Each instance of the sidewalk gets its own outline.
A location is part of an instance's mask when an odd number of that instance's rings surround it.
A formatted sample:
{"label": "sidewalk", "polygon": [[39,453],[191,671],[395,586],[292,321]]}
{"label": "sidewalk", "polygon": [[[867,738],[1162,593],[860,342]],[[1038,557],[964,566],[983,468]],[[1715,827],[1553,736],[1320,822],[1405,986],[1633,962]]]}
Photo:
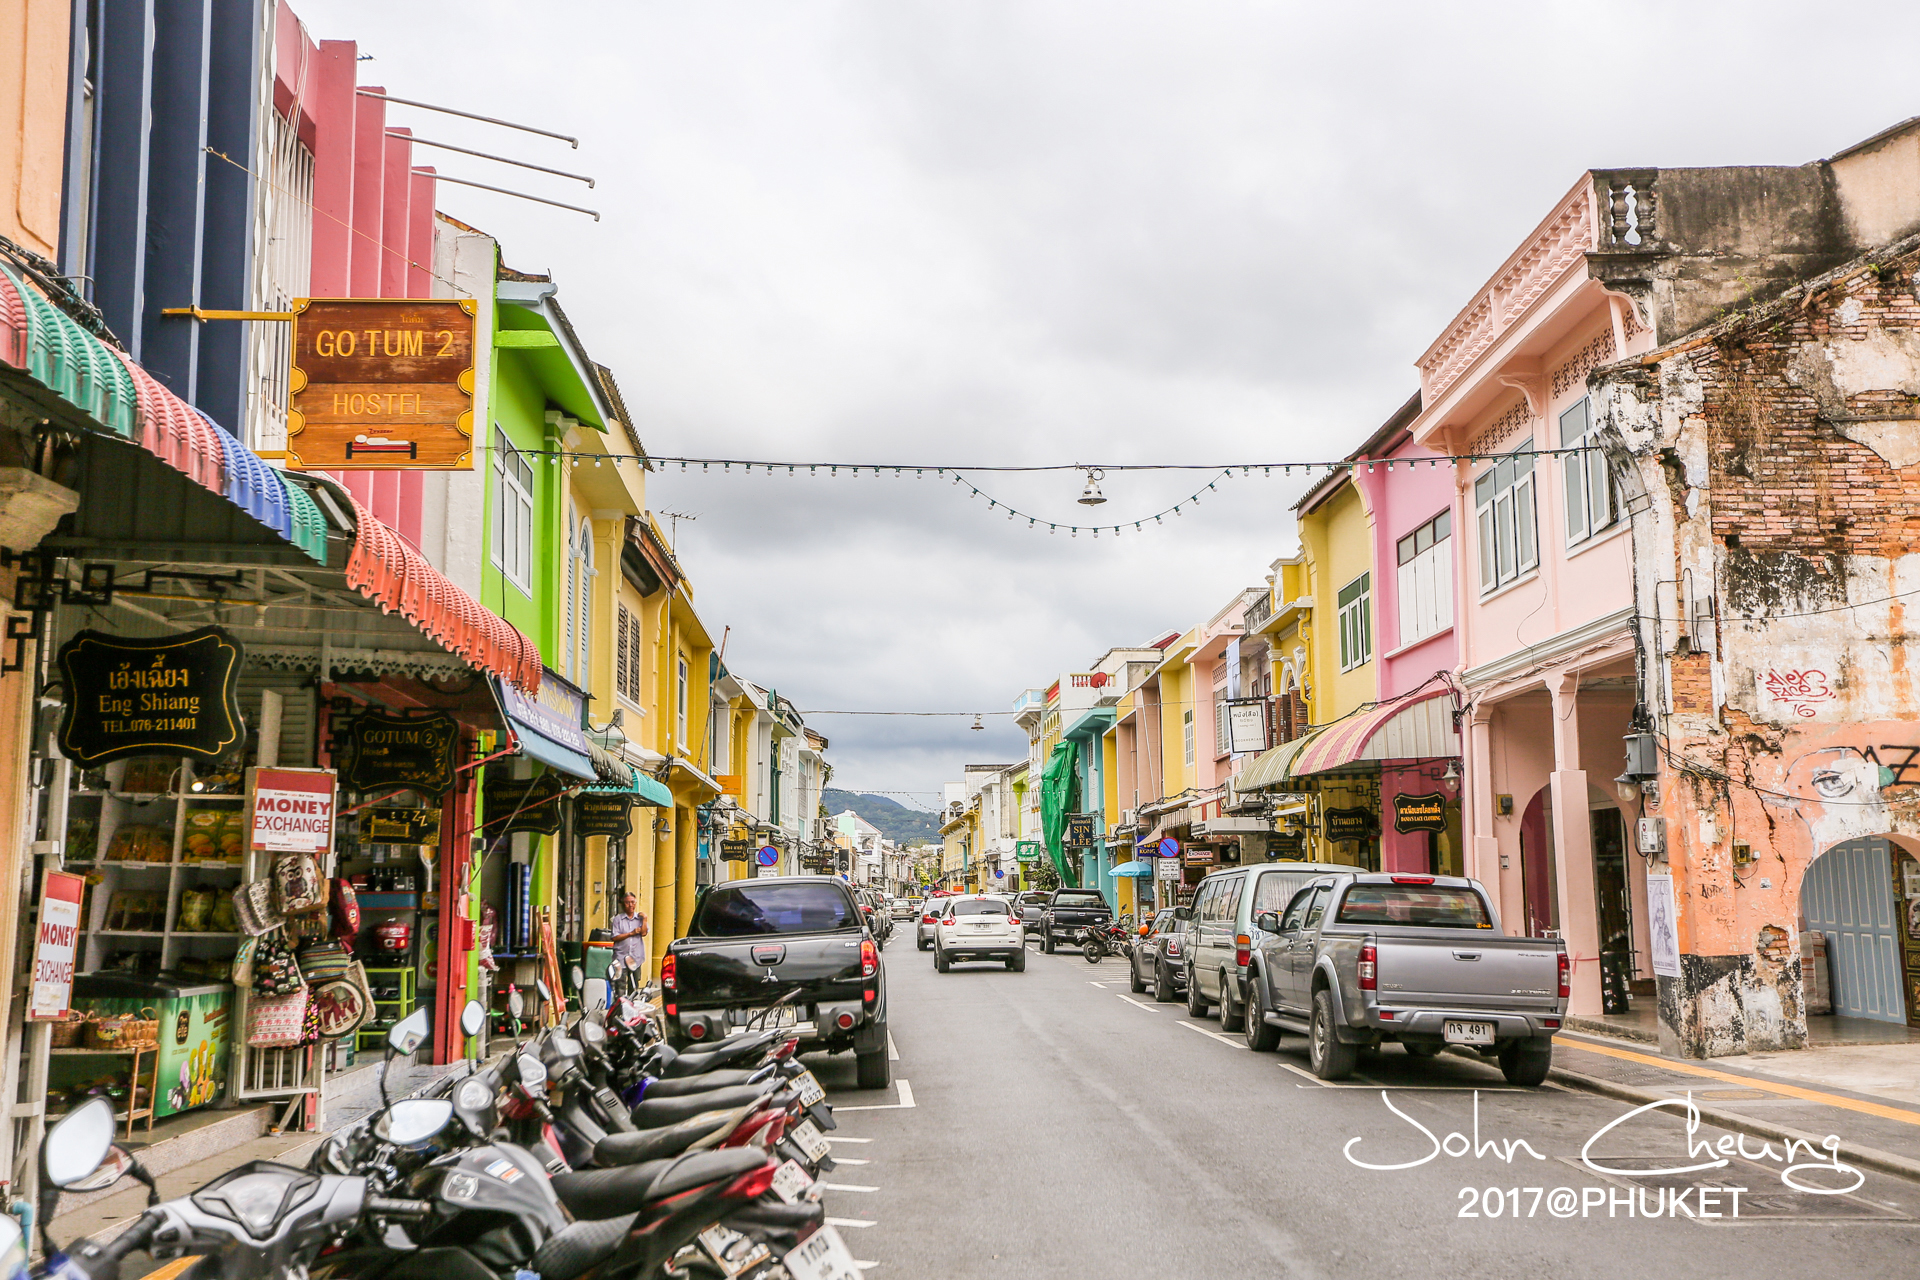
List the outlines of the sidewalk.
{"label": "sidewalk", "polygon": [[1818,1154],[1824,1138],[1837,1136],[1841,1157],[1850,1163],[1920,1181],[1920,1045],[1888,1044],[1839,1046],[1701,1060],[1662,1057],[1654,1044],[1578,1031],[1556,1034],[1553,1078],[1557,1083],[1642,1104],[1691,1095],[1705,1123],[1777,1142],[1807,1141]]}

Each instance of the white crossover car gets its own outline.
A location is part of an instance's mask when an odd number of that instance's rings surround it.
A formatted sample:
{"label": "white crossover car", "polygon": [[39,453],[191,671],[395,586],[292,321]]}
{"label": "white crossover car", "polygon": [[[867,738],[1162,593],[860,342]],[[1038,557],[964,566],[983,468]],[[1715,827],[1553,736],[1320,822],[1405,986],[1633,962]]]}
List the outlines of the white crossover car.
{"label": "white crossover car", "polygon": [[944,973],[955,962],[989,960],[1002,961],[1010,971],[1023,971],[1026,963],[1023,927],[1004,897],[970,895],[947,898],[942,902],[933,927],[936,970]]}

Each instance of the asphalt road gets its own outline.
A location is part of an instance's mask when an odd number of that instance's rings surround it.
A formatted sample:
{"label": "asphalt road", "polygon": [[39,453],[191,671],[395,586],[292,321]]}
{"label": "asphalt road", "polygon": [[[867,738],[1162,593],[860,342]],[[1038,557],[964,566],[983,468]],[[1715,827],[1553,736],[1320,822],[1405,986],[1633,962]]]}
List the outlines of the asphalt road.
{"label": "asphalt road", "polygon": [[[1718,1150],[1689,1155],[1689,1145],[1736,1140],[1707,1126],[1690,1135],[1678,1107],[1627,1118],[1633,1105],[1555,1086],[1514,1091],[1493,1067],[1451,1054],[1420,1061],[1394,1047],[1362,1058],[1358,1077],[1346,1087],[1326,1087],[1306,1073],[1304,1039],[1284,1036],[1279,1053],[1255,1055],[1208,1020],[1129,992],[1124,960],[1088,965],[1076,952],[1030,953],[1026,972],[967,965],[940,976],[902,928],[885,949],[896,1084],[884,1094],[854,1091],[850,1056],[815,1063],[836,1107],[835,1157],[850,1160],[828,1177],[827,1209],[870,1276],[962,1280],[972,1277],[1274,1277],[1363,1276],[1579,1277],[1832,1275],[1904,1277],[1920,1274],[1920,1185],[1868,1170],[1852,1195],[1802,1194],[1783,1183],[1781,1149],[1750,1138],[1722,1167],[1638,1178],[1617,1172],[1702,1165],[1721,1158]],[[1851,1186],[1860,1175],[1824,1168],[1791,1174],[1806,1185]],[[1826,1162],[1827,1152],[1798,1153],[1793,1164]],[[1582,1166],[1583,1149],[1615,1177]]]}

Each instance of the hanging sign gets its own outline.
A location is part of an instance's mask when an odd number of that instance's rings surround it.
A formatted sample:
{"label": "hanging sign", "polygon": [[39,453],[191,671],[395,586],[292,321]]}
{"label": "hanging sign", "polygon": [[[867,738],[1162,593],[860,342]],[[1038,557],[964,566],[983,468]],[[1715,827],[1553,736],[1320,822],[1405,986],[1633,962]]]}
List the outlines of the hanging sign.
{"label": "hanging sign", "polygon": [[295,299],[293,306],[286,465],[297,469],[471,470],[476,303],[471,300],[381,299]]}
{"label": "hanging sign", "polygon": [[1229,700],[1227,704],[1228,726],[1231,752],[1236,754],[1266,751],[1268,744],[1267,703],[1265,699]]}
{"label": "hanging sign", "polygon": [[1070,814],[1065,817],[1063,844],[1069,847],[1089,847],[1095,843],[1095,820],[1092,814]]}
{"label": "hanging sign", "polygon": [[1447,828],[1447,801],[1440,792],[1421,795],[1401,795],[1394,797],[1394,830],[1401,833],[1421,831],[1444,832]]}
{"label": "hanging sign", "polygon": [[726,839],[721,842],[721,859],[729,861],[746,861],[752,858],[755,847],[751,839]]}
{"label": "hanging sign", "polygon": [[443,713],[411,718],[367,711],[350,721],[344,755],[346,762],[341,775],[344,785],[362,791],[405,786],[431,799],[440,799],[453,785],[459,727],[450,715]]}
{"label": "hanging sign", "polygon": [[1172,859],[1162,859],[1157,861],[1156,868],[1156,879],[1163,881],[1178,881],[1181,874],[1181,865],[1179,861]]}
{"label": "hanging sign", "polygon": [[591,836],[625,837],[631,833],[633,795],[625,792],[612,794],[577,794],[574,799],[574,831],[576,835]]}
{"label": "hanging sign", "polygon": [[249,848],[255,851],[325,853],[331,849],[335,799],[335,776],[332,770],[263,768],[247,770]]}
{"label": "hanging sign", "polygon": [[1368,809],[1355,807],[1351,808],[1330,808],[1323,812],[1324,829],[1327,839],[1337,841],[1366,839],[1376,833],[1375,815]]}
{"label": "hanging sign", "polygon": [[1040,857],[1042,846],[1039,842],[1027,841],[1016,842],[1015,851],[1016,862],[1036,862]]}
{"label": "hanging sign", "polygon": [[1267,856],[1269,860],[1297,857],[1303,851],[1304,837],[1297,834],[1272,834],[1267,839]]}
{"label": "hanging sign", "polygon": [[484,789],[484,821],[489,836],[518,832],[556,834],[560,829],[561,813],[558,801],[564,790],[560,777],[551,770],[536,778],[525,780],[489,778]]}
{"label": "hanging sign", "polygon": [[237,694],[242,645],[219,628],[210,627],[153,639],[121,637],[83,629],[61,648],[57,657],[66,688],[58,747],[67,758],[93,767],[129,756],[159,754],[217,760],[242,741],[244,730]]}
{"label": "hanging sign", "polygon": [[369,843],[394,844],[437,847],[440,843],[441,811],[436,808],[381,807],[368,810],[362,829],[362,839]]}
{"label": "hanging sign", "polygon": [[77,942],[85,884],[84,876],[50,870],[44,874],[35,944],[27,1019],[63,1019],[69,1009],[76,963]]}
{"label": "hanging sign", "polygon": [[1212,865],[1215,860],[1214,850],[1210,847],[1202,846],[1190,846],[1185,849],[1183,861],[1185,865],[1196,866]]}

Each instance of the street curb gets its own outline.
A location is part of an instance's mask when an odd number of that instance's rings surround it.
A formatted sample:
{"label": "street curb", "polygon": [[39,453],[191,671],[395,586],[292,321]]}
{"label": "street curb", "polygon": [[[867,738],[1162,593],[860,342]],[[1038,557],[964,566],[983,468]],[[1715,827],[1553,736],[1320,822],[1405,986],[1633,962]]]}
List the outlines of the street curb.
{"label": "street curb", "polygon": [[[1825,1151],[1821,1137],[1803,1131],[1704,1106],[1695,1101],[1694,1106],[1705,1123],[1721,1128],[1783,1143],[1803,1142],[1816,1152]],[[1566,1087],[1638,1104],[1675,1100],[1672,1096],[1556,1067],[1549,1071],[1549,1079]],[[1920,1183],[1920,1162],[1873,1148],[1842,1140],[1837,1153],[1854,1164]]]}

